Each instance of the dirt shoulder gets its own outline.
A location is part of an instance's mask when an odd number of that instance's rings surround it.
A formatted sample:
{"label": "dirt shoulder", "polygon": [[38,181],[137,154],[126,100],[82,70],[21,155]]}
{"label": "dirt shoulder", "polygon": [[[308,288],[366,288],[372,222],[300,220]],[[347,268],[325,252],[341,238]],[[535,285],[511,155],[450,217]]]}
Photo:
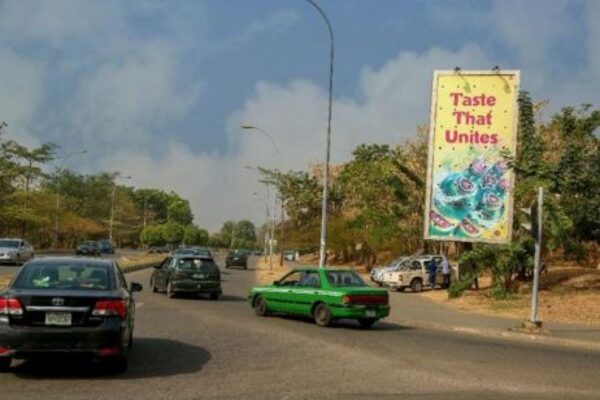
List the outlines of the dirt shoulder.
{"label": "dirt shoulder", "polygon": [[[541,287],[539,301],[539,316],[542,321],[580,324],[600,326],[600,272],[588,268],[568,267],[554,267],[541,277]],[[436,302],[464,311],[480,314],[516,318],[525,320],[530,317],[531,297],[530,290],[527,284],[521,287],[521,294],[517,294],[506,300],[495,300],[490,295],[490,280],[487,276],[480,279],[480,290],[474,291],[467,291],[462,297],[455,299],[448,299],[447,292],[443,290],[430,291],[419,294]]]}

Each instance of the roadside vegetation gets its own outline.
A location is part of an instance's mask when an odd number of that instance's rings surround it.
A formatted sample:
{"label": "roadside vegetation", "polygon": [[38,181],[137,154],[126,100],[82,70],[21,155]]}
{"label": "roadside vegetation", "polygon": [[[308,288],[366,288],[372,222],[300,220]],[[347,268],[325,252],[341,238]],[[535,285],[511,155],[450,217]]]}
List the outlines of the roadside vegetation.
{"label": "roadside vegetation", "polygon": [[[529,281],[532,275],[534,243],[528,232],[521,227],[528,217],[518,211],[531,205],[539,186],[545,187],[543,259],[551,262],[574,261],[583,266],[596,267],[599,260],[600,228],[600,142],[597,131],[600,126],[600,111],[586,104],[577,108],[566,107],[546,121],[540,118],[548,102],[533,103],[527,91],[519,95],[519,143],[516,157],[507,157],[516,175],[513,240],[509,245],[468,245],[456,243],[424,242],[423,237],[423,211],[427,165],[427,128],[419,127],[415,138],[398,144],[363,144],[356,147],[349,162],[332,167],[328,263],[362,264],[368,268],[385,262],[396,255],[409,255],[419,251],[448,253],[471,271],[451,287],[450,296],[460,296],[473,283],[475,276],[488,275],[492,278],[487,294],[496,299],[506,299],[517,293],[520,283]],[[261,170],[264,180],[275,185],[289,218],[284,224],[285,248],[296,248],[305,253],[315,252],[319,237],[321,197],[321,165],[313,165],[306,171]]]}
{"label": "roadside vegetation", "polygon": [[[76,174],[65,167],[65,160],[74,155],[54,144],[47,143],[35,148],[30,148],[15,141],[5,139],[4,132],[7,128],[6,124],[0,123],[0,183],[2,187],[0,194],[0,236],[14,236],[25,237],[38,248],[72,248],[80,241],[86,239],[100,239],[108,237],[112,204],[114,204],[113,227],[113,240],[116,245],[137,247],[142,239],[151,238],[152,229],[159,227],[169,242],[180,244],[182,239],[187,238],[196,244],[208,242],[208,233],[193,225],[193,216],[188,201],[176,193],[144,188],[138,189],[126,186],[118,173]],[[144,225],[149,231],[141,235]]]}

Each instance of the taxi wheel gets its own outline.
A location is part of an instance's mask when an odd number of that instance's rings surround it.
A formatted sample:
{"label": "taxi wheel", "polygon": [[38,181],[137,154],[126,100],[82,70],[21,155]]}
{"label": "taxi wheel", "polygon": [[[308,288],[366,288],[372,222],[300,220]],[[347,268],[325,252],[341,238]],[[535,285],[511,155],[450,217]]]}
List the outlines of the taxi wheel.
{"label": "taxi wheel", "polygon": [[365,319],[359,319],[358,321],[361,327],[367,329],[372,327],[377,321],[377,319],[369,318]]}
{"label": "taxi wheel", "polygon": [[331,313],[326,304],[320,303],[315,307],[313,315],[314,315],[315,322],[318,326],[325,327],[329,326],[331,323]]}
{"label": "taxi wheel", "polygon": [[7,372],[9,372],[11,364],[11,358],[7,357],[0,357],[0,373]]}
{"label": "taxi wheel", "polygon": [[262,296],[258,296],[254,302],[254,309],[257,316],[259,316],[263,317],[267,315],[267,307],[266,302]]}

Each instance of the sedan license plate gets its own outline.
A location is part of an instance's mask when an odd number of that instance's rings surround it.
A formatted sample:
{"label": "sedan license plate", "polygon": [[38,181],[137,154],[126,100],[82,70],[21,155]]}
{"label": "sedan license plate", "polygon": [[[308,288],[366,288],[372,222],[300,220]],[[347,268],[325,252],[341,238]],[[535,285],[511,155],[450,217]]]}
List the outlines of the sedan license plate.
{"label": "sedan license plate", "polygon": [[72,325],[72,317],[71,313],[51,312],[45,314],[45,325],[68,326]]}
{"label": "sedan license plate", "polygon": [[196,279],[204,279],[208,276],[204,274],[193,274],[193,278]]}
{"label": "sedan license plate", "polygon": [[376,311],[374,310],[366,310],[365,312],[365,316],[368,317],[376,317]]}

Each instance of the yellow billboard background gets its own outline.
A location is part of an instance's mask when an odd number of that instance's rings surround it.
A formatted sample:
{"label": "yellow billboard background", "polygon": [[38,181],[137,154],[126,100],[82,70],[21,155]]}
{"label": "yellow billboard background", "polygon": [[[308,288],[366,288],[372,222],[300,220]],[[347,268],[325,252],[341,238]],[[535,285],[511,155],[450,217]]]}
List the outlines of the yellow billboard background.
{"label": "yellow billboard background", "polygon": [[508,168],[506,154],[515,154],[516,148],[517,98],[519,89],[519,71],[435,71],[433,80],[425,227],[425,239],[448,240],[475,242],[506,243],[511,240],[512,228],[512,209],[514,180],[513,172]]}

